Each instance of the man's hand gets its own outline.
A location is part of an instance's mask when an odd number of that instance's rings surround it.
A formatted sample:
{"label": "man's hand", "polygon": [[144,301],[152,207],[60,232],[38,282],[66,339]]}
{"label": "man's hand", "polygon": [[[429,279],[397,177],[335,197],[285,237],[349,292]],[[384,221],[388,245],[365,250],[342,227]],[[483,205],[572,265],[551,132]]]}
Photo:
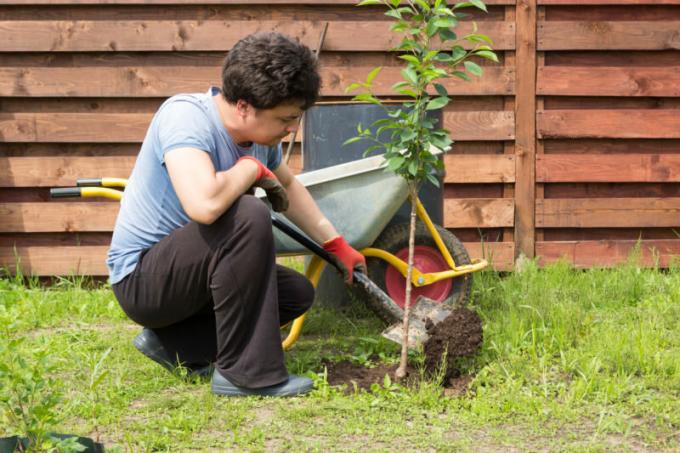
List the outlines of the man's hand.
{"label": "man's hand", "polygon": [[324,249],[325,250],[330,253],[335,263],[341,270],[346,283],[352,283],[353,279],[353,270],[358,267],[364,272],[366,272],[366,262],[364,256],[350,246],[342,236],[338,236],[322,244]]}
{"label": "man's hand", "polygon": [[272,209],[277,212],[282,212],[288,209],[289,203],[287,195],[285,190],[273,173],[257,159],[251,156],[242,156],[237,163],[243,160],[247,160],[255,163],[258,168],[256,179],[252,187],[259,187],[265,190],[268,199],[272,206]]}

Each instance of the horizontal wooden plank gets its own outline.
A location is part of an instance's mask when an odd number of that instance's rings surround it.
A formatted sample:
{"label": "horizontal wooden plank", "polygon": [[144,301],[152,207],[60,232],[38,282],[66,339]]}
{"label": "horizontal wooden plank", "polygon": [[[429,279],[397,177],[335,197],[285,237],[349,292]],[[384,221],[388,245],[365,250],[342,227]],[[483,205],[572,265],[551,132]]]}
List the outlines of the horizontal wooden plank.
{"label": "horizontal wooden plank", "polygon": [[565,50],[647,50],[680,49],[680,21],[582,21],[542,21],[538,23],[537,35],[538,51]]}
{"label": "horizontal wooden plank", "polygon": [[537,112],[537,126],[539,138],[661,138],[665,139],[680,138],[680,110],[668,109],[648,109],[644,110],[626,109],[589,109],[575,110],[546,110]]}
{"label": "horizontal wooden plank", "polygon": [[636,227],[643,228],[676,227],[680,226],[680,198],[594,198],[586,199],[573,198],[569,199],[536,199],[536,226],[540,228],[597,228],[601,227],[624,228]]}
{"label": "horizontal wooden plank", "polygon": [[55,275],[82,275],[103,276],[108,274],[106,266],[106,257],[109,246],[64,246],[60,247],[38,246],[27,246],[25,247],[0,247],[0,266],[14,273],[18,263],[24,275],[46,276]]}
{"label": "horizontal wooden plank", "polygon": [[444,199],[444,226],[448,228],[482,228],[509,227],[514,225],[514,199],[485,199],[475,198],[473,199]]}
{"label": "horizontal wooden plank", "polygon": [[[73,157],[57,156],[47,156],[43,157],[0,157],[0,168],[8,170],[0,172],[0,187],[48,187],[73,186],[78,178],[93,177],[114,177],[127,178],[131,173],[136,157],[132,156],[77,156]],[[447,154],[445,158],[446,171],[445,183],[481,183],[514,182],[514,155],[471,155]],[[288,165],[297,173],[303,170],[299,154],[292,154]]]}
{"label": "horizontal wooden plank", "polygon": [[446,175],[445,173],[444,183],[498,183],[502,182],[506,183],[515,181],[515,155],[464,155],[448,153],[445,157]]}
{"label": "horizontal wooden plank", "polygon": [[0,157],[0,166],[3,170],[0,174],[0,187],[38,187],[73,186],[78,178],[86,178],[111,177],[128,178],[136,158],[132,156],[110,156],[88,157],[83,156],[73,157],[50,156],[48,157]]}
{"label": "horizontal wooden plank", "polygon": [[642,96],[675,97],[680,96],[680,66],[635,68],[621,67],[579,67],[557,66],[540,66],[538,70],[537,95],[570,96]]}
{"label": "horizontal wooden plank", "polygon": [[114,142],[118,143],[141,142],[145,135],[153,114],[144,113],[0,113],[0,141],[5,142]]}
{"label": "horizontal wooden plank", "polygon": [[676,5],[680,4],[680,0],[538,0],[538,5],[575,5],[579,6],[594,5]]}
{"label": "horizontal wooden plank", "polygon": [[[51,142],[56,143],[75,142],[98,143],[140,143],[143,139],[153,115],[148,113],[0,113],[0,142]],[[450,130],[454,139],[463,141],[502,140],[511,140],[514,135],[514,113],[507,111],[477,111],[473,112],[447,111],[444,115],[444,127]],[[302,133],[298,131],[297,140],[301,140]]]}
{"label": "horizontal wooden plank", "polygon": [[463,244],[467,251],[471,259],[482,258],[488,260],[490,269],[498,271],[509,271],[513,269],[514,265],[514,243],[510,242],[464,242]]}
{"label": "horizontal wooden plank", "polygon": [[[325,23],[318,21],[228,21],[224,20],[202,21],[108,21],[0,21],[0,52],[54,52],[165,51],[226,51],[244,36],[259,31],[276,31],[296,37],[313,49]],[[327,51],[382,51],[390,49],[398,44],[400,36],[389,31],[391,21],[334,21],[329,23],[323,49]],[[492,37],[496,50],[514,49],[514,22],[487,21],[480,24],[480,31]],[[461,23],[457,31],[461,36],[472,31],[472,23]]]}
{"label": "horizontal wooden plank", "polygon": [[[15,273],[17,261],[24,275],[46,276],[57,275],[82,275],[103,276],[107,275],[106,257],[109,246],[20,246],[18,247],[0,247],[0,267]],[[464,244],[471,258],[485,258],[490,262],[493,269],[501,271],[511,270],[513,266],[514,254],[514,247],[512,243],[506,242],[487,242],[483,243],[468,242]]]}
{"label": "horizontal wooden plank", "polygon": [[[100,156],[96,157],[84,156],[70,157],[52,156],[44,157],[0,157],[0,168],[9,169],[0,173],[0,187],[63,187],[74,186],[78,178],[95,178],[106,177],[127,178],[131,173],[136,157],[132,156]],[[294,174],[300,173],[302,169],[301,157],[298,150],[291,154],[288,164]]]}
{"label": "horizontal wooden plank", "polygon": [[107,232],[112,231],[119,208],[119,204],[114,202],[55,202],[44,203],[0,203],[0,233],[74,232]]}
{"label": "horizontal wooden plank", "polygon": [[537,182],[549,183],[580,182],[680,182],[680,155],[674,154],[614,154],[592,155],[564,154],[541,154],[537,156],[536,169],[536,176]]}
{"label": "horizontal wooden plank", "polygon": [[536,243],[536,253],[542,264],[564,260],[579,268],[604,267],[612,267],[627,262],[632,253],[637,250],[638,264],[644,266],[655,266],[668,267],[672,265],[678,265],[678,257],[680,257],[680,240],[674,239],[648,240],[638,241],[634,240],[570,241],[540,241]]}
{"label": "horizontal wooden plank", "polygon": [[[5,233],[70,232],[105,232],[112,231],[118,211],[119,205],[113,202],[63,202],[54,201],[46,203],[34,202],[0,203],[0,232]],[[487,228],[512,226],[514,221],[514,204],[512,199],[445,199],[444,204],[444,225],[450,228]]]}
{"label": "horizontal wooden plank", "polygon": [[451,132],[451,137],[456,141],[500,141],[513,140],[515,136],[515,116],[513,111],[487,111],[467,112],[445,111],[443,115],[444,127]]}
{"label": "horizontal wooden plank", "polygon": [[[144,66],[140,67],[68,67],[0,67],[0,96],[17,97],[166,97],[185,92],[205,92],[209,85],[220,85],[220,67],[172,66]],[[478,95],[509,95],[514,93],[514,68],[485,67],[483,77],[474,77],[471,82],[449,79],[442,82],[451,95],[461,96]],[[363,81],[372,68],[359,66],[345,67],[322,67],[320,71],[322,79],[322,96],[347,96],[346,89],[352,82]],[[374,80],[373,89],[376,96],[394,95],[391,86],[401,79],[399,67],[384,67],[379,76]]]}
{"label": "horizontal wooden plank", "polygon": [[[2,5],[197,5],[210,5],[214,4],[223,5],[249,5],[253,4],[260,5],[314,5],[318,6],[325,5],[356,5],[359,0],[3,0]],[[484,0],[485,5],[511,5],[515,4],[515,0]],[[673,0],[656,0],[660,2],[667,2]]]}

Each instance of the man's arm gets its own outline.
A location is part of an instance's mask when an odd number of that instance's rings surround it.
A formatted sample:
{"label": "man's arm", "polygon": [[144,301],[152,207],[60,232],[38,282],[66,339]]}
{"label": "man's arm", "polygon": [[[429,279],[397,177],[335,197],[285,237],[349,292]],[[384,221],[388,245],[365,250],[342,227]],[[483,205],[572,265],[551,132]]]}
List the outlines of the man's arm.
{"label": "man's arm", "polygon": [[331,223],[320,210],[308,191],[295,177],[288,166],[283,161],[274,172],[287,193],[289,201],[289,208],[284,214],[288,218],[318,243],[322,244],[340,235]]}
{"label": "man's arm", "polygon": [[198,223],[211,224],[231,206],[235,200],[247,191],[255,182],[258,171],[257,163],[243,159],[238,161],[233,167],[225,171],[216,171],[207,152],[192,148],[178,148],[165,153],[165,163],[174,188],[182,206],[189,217]]}

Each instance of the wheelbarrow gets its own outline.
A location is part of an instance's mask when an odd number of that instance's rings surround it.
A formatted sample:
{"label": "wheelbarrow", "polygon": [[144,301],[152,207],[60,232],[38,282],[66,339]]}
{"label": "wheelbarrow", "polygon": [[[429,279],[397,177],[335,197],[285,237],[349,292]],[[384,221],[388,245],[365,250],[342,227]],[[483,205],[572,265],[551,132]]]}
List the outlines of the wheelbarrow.
{"label": "wheelbarrow", "polygon": [[[385,159],[381,156],[374,156],[301,174],[296,177],[309,191],[322,211],[349,243],[367,257],[368,277],[377,284],[398,307],[387,307],[385,300],[369,293],[364,298],[369,307],[387,323],[398,322],[405,297],[405,280],[407,273],[408,237],[408,224],[400,224],[384,229],[408,196],[408,187],[404,179],[385,170]],[[416,228],[412,299],[423,298],[453,306],[461,306],[468,302],[471,286],[470,274],[486,267],[489,263],[484,259],[471,260],[462,243],[449,231],[433,223],[421,202],[416,200],[416,210],[419,221]],[[79,179],[76,187],[51,189],[51,197],[102,197],[121,200],[127,179],[102,177],[94,179]],[[277,255],[282,256],[310,255],[310,250],[277,228],[274,232]],[[306,267],[305,275],[316,288],[326,262],[314,254]],[[284,351],[292,347],[299,337],[305,318],[305,313],[294,320],[283,345]],[[255,195],[266,200],[264,192],[258,189]]]}

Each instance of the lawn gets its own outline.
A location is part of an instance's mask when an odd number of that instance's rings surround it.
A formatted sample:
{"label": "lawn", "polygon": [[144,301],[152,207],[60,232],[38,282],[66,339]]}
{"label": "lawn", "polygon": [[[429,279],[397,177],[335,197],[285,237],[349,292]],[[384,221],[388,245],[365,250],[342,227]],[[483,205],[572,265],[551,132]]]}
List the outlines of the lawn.
{"label": "lawn", "polygon": [[[503,276],[489,271],[476,275],[472,303],[484,321],[484,345],[479,355],[460,364],[467,388],[443,391],[437,382],[422,378],[410,389],[386,381],[370,390],[328,385],[323,363],[349,360],[369,366],[380,361],[396,361],[399,349],[378,336],[384,325],[357,303],[342,310],[314,307],[298,344],[286,355],[289,371],[314,376],[316,387],[311,395],[292,399],[222,398],[211,395],[209,382],[172,375],[137,352],[130,342],[140,329],[124,317],[108,287],[92,288],[80,279],[62,279],[49,288],[8,278],[0,279],[0,364],[16,364],[18,355],[26,360],[26,369],[52,366],[50,388],[62,391],[64,398],[54,413],[60,421],[55,430],[97,438],[110,449],[134,451],[679,451],[680,443],[680,269],[641,269],[632,263],[615,269],[577,271],[562,263],[539,269],[531,262],[520,272]],[[12,434],[6,414],[0,414],[0,436]],[[11,391],[11,384],[5,380],[0,395]],[[42,350],[51,365],[38,361]]]}

